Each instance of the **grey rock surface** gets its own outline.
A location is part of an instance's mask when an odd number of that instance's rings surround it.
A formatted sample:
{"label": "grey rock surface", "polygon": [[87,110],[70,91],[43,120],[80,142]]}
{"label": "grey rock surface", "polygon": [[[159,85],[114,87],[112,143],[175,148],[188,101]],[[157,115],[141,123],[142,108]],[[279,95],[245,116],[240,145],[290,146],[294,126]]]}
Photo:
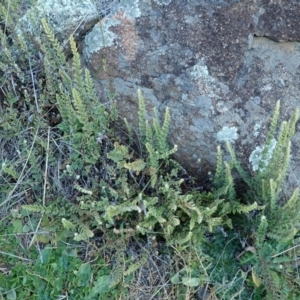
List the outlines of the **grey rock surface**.
{"label": "grey rock surface", "polygon": [[109,7],[103,4],[103,8],[102,11],[96,1],[88,0],[38,0],[32,7],[31,6],[20,20],[19,24],[19,28],[31,33],[32,37],[38,40],[42,32],[41,19],[45,19],[51,26],[58,40],[59,40],[67,51],[69,48],[68,40],[71,33],[77,41],[84,37],[87,32],[90,31],[99,20],[101,16],[105,13]]}

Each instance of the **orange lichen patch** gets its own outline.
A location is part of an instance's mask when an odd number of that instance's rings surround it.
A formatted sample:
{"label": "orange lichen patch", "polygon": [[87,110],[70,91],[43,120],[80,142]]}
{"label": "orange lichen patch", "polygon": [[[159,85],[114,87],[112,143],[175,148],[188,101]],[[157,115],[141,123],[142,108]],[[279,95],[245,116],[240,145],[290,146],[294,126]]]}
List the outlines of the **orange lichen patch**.
{"label": "orange lichen patch", "polygon": [[132,61],[136,59],[136,55],[140,39],[137,32],[134,21],[126,16],[123,11],[119,11],[114,17],[120,21],[120,25],[116,27],[116,33],[119,37],[121,41],[120,42],[121,45],[125,53],[126,57],[129,61]]}

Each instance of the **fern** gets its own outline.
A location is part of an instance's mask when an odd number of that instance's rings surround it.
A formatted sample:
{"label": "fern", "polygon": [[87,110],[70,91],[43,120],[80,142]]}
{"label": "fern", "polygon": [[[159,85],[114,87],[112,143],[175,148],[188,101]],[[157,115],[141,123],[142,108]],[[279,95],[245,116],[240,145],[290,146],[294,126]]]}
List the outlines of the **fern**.
{"label": "fern", "polygon": [[[256,228],[254,234],[256,251],[252,256],[252,261],[255,271],[254,280],[261,279],[266,295],[266,299],[287,299],[288,295],[293,295],[294,291],[289,286],[290,279],[274,266],[275,264],[271,257],[279,243],[283,244],[287,243],[295,238],[300,228],[299,213],[300,206],[299,195],[299,190],[296,189],[290,199],[284,204],[279,205],[282,187],[287,171],[290,158],[291,139],[292,135],[295,131],[295,125],[299,115],[298,109],[293,115],[289,121],[281,123],[275,148],[273,143],[275,136],[276,127],[279,114],[280,103],[277,102],[265,146],[262,152],[258,170],[254,178],[249,177],[239,163],[231,146],[227,142],[227,147],[232,159],[232,164],[225,163],[225,171],[221,162],[221,152],[218,147],[218,156],[217,169],[215,183],[217,186],[214,191],[216,196],[220,196],[226,199],[222,207],[221,212],[225,214],[229,212],[249,215],[249,213],[257,211],[257,217],[255,218]],[[233,180],[231,173],[231,167],[235,167],[249,188],[245,198],[250,204],[246,205],[242,205],[237,202]],[[225,180],[220,174],[225,175]],[[220,182],[224,184],[221,188]]]}
{"label": "fern", "polygon": [[158,168],[159,164],[159,155],[157,151],[155,149],[150,143],[146,143],[146,146],[145,144],[147,151],[148,149],[149,156],[148,160],[151,167],[155,168],[156,169]]}
{"label": "fern", "polygon": [[14,166],[10,166],[6,164],[8,163],[3,162],[1,166],[2,167],[1,169],[3,173],[10,175],[13,179],[17,180],[19,176],[18,172],[15,170]]}
{"label": "fern", "polygon": [[75,230],[76,226],[77,225],[75,225],[71,222],[67,220],[64,218],[62,218],[62,223],[64,227],[65,228],[69,230]]}
{"label": "fern", "polygon": [[149,255],[149,251],[145,249],[144,248],[144,252],[140,259],[137,263],[132,263],[127,269],[124,273],[124,276],[126,276],[130,275],[140,268],[147,262]]}
{"label": "fern", "polygon": [[110,288],[114,287],[121,282],[122,279],[124,275],[125,267],[125,259],[124,250],[125,246],[124,243],[118,245],[119,249],[117,251],[115,255],[115,263],[112,270],[110,278]]}
{"label": "fern", "polygon": [[151,144],[154,139],[154,135],[153,130],[148,121],[147,120],[145,124],[146,132],[146,136],[145,145],[150,144]]}
{"label": "fern", "polygon": [[[167,221],[166,220],[163,216],[164,212],[164,209],[161,207],[156,207],[152,206],[148,208],[145,218],[146,223],[149,223],[149,220],[147,219],[155,219],[155,221],[161,224],[163,224]],[[153,226],[147,225],[149,229]],[[145,223],[141,223],[141,225],[145,226]]]}
{"label": "fern", "polygon": [[130,171],[136,172],[137,176],[146,166],[146,163],[141,159],[137,159],[139,160],[135,160],[135,161],[130,163],[126,163],[124,164],[124,168],[128,169]]}
{"label": "fern", "polygon": [[92,191],[85,189],[81,187],[77,184],[75,184],[74,187],[79,191],[82,193],[89,195],[92,195]]}
{"label": "fern", "polygon": [[78,93],[76,89],[72,89],[73,102],[76,109],[77,115],[78,120],[79,120],[85,130],[87,128],[89,123],[86,112],[86,108],[85,108],[79,93]]}
{"label": "fern", "polygon": [[213,183],[215,188],[215,190],[221,187],[223,190],[224,188],[224,172],[223,161],[222,152],[220,146],[217,146],[217,158],[216,171],[214,177]]}
{"label": "fern", "polygon": [[141,137],[145,137],[146,135],[146,116],[145,103],[142,94],[140,90],[138,90],[138,96],[139,108],[138,112],[139,122],[139,129]]}
{"label": "fern", "polygon": [[124,204],[112,206],[107,207],[104,217],[105,221],[106,219],[108,223],[113,224],[114,224],[114,220],[116,216],[121,215],[122,215],[127,212],[137,211],[139,214],[141,211],[141,210],[139,206],[127,203],[124,203]]}
{"label": "fern", "polygon": [[93,232],[88,229],[89,228],[83,227],[82,227],[80,232],[79,233],[75,232],[74,236],[74,240],[77,241],[86,241],[90,238],[94,236]]}
{"label": "fern", "polygon": [[39,213],[51,216],[52,215],[58,215],[59,213],[58,209],[54,206],[45,206],[37,204],[34,204],[30,205],[23,205],[22,207],[26,210],[32,212]]}
{"label": "fern", "polygon": [[275,134],[275,132],[280,111],[280,101],[277,101],[276,104],[273,116],[268,134],[264,149],[263,149],[260,162],[259,165],[259,170],[264,170],[266,166],[266,161],[270,146]]}
{"label": "fern", "polygon": [[[73,36],[71,35],[69,40],[73,57],[72,61],[72,65],[73,81],[75,85],[75,89],[77,89],[80,96],[78,96],[84,98],[87,96],[85,87],[84,86],[83,76],[82,71],[79,53],[78,53],[75,41]],[[82,114],[84,113],[84,111],[77,110]]]}
{"label": "fern", "polygon": [[127,159],[130,157],[128,152],[128,148],[127,147],[116,142],[114,145],[114,149],[110,152],[107,155],[107,157],[116,163],[120,164],[118,166],[118,167],[122,167],[124,164],[126,159]]}
{"label": "fern", "polygon": [[134,143],[133,138],[134,131],[132,127],[129,123],[127,119],[125,118],[124,117],[124,122],[126,129],[128,133],[129,141],[129,146],[133,146],[131,145]]}
{"label": "fern", "polygon": [[76,132],[77,128],[76,115],[72,105],[71,104],[71,99],[68,95],[64,93],[62,86],[60,86],[60,93],[56,94],[56,99],[60,108],[60,112],[63,119],[63,123],[58,125],[60,128],[68,134],[68,135],[73,133]]}
{"label": "fern", "polygon": [[226,145],[228,150],[230,154],[232,159],[232,163],[239,173],[244,181],[247,183],[250,188],[251,188],[251,181],[249,175],[247,175],[246,171],[243,169],[240,163],[237,159],[234,150],[233,151],[232,147],[229,142],[226,142]]}
{"label": "fern", "polygon": [[[51,63],[52,67],[53,65],[54,64],[58,70],[60,67],[65,65],[65,55],[64,55],[62,46],[59,43],[52,30],[45,19],[41,19],[41,22],[44,30],[48,39],[51,43],[51,44],[54,49],[52,53],[48,50],[47,46],[43,45],[41,47],[44,52],[47,55],[51,55],[51,59],[48,60],[52,62]],[[56,55],[55,57],[53,56]]]}
{"label": "fern", "polygon": [[169,244],[170,242],[172,243],[176,245],[176,244],[179,245],[187,244],[192,238],[193,234],[192,231],[190,231],[185,234],[186,233],[181,233],[173,236],[171,240],[169,240]]}
{"label": "fern", "polygon": [[169,108],[166,108],[164,120],[162,127],[160,128],[157,119],[158,121],[158,117],[156,109],[155,111],[154,128],[155,132],[155,136],[157,140],[157,146],[159,153],[163,154],[168,152],[168,146],[167,139],[168,131],[170,123],[171,118],[170,115]]}

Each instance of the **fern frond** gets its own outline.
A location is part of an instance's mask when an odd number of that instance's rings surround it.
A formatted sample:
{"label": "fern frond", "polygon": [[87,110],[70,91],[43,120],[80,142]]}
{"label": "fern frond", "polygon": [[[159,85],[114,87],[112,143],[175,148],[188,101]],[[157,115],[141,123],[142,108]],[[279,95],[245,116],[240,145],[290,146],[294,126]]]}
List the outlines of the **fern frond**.
{"label": "fern frond", "polygon": [[123,235],[124,234],[128,234],[133,235],[135,232],[136,231],[132,228],[124,228],[120,229],[114,228],[113,231],[115,234],[119,234]]}
{"label": "fern frond", "polygon": [[77,241],[85,241],[90,240],[88,239],[94,236],[94,234],[90,229],[89,231],[88,227],[82,225],[80,228],[79,234],[78,232],[75,232],[74,236],[74,240]]}
{"label": "fern frond", "polygon": [[166,240],[170,240],[175,228],[172,224],[167,224],[165,227],[164,233],[165,231]]}
{"label": "fern frond", "polygon": [[[280,225],[280,229],[276,228],[276,227],[271,229],[271,232],[268,232],[267,236],[277,241],[277,242],[281,242],[284,243],[293,240],[297,234],[299,230],[292,226],[293,227],[289,229],[281,226]],[[279,230],[281,229],[282,231]],[[289,227],[291,227],[290,225]]]}
{"label": "fern frond", "polygon": [[136,263],[131,264],[128,268],[124,273],[124,276],[127,276],[133,273],[140,268],[147,262],[149,255],[149,254],[148,250],[144,249],[144,252],[142,256],[138,262]]}
{"label": "fern frond", "polygon": [[261,159],[259,165],[259,170],[264,170],[266,167],[266,163],[269,150],[270,147],[272,143],[272,139],[274,138],[275,132],[277,125],[277,121],[279,116],[280,110],[280,103],[279,99],[276,103],[275,109],[273,115],[270,127],[265,145],[261,155]]}
{"label": "fern frond", "polygon": [[19,174],[15,169],[13,165],[8,166],[5,162],[1,165],[3,173],[5,173],[9,175],[14,179],[17,180],[19,176]]}
{"label": "fern frond", "polygon": [[94,102],[97,98],[95,91],[94,84],[92,77],[88,69],[86,69],[84,70],[85,74],[85,88],[86,98],[91,101]]}
{"label": "fern frond", "polygon": [[123,145],[121,145],[117,142],[115,142],[114,145],[114,149],[107,154],[107,157],[113,161],[113,162],[118,163],[125,160],[130,158],[127,147]]}
{"label": "fern frond", "polygon": [[215,173],[213,182],[214,186],[215,189],[224,188],[223,185],[224,179],[224,175],[223,160],[222,151],[220,146],[217,146],[217,160],[216,171]]}
{"label": "fern frond", "polygon": [[130,140],[130,144],[132,144],[133,133],[133,129],[132,126],[131,126],[126,118],[124,118],[124,121],[126,129],[128,133],[128,136]]}
{"label": "fern frond", "polygon": [[261,216],[260,224],[259,225],[256,234],[256,244],[259,246],[257,247],[262,247],[267,233],[268,223],[266,218],[263,214],[263,216]]}
{"label": "fern frond", "polygon": [[157,220],[154,218],[149,218],[145,220],[137,225],[136,226],[136,230],[142,234],[143,235],[144,235],[153,231],[154,226],[157,224]]}
{"label": "fern frond", "polygon": [[45,206],[37,204],[34,204],[30,205],[24,205],[21,207],[28,211],[32,212],[45,214],[50,216],[51,215],[57,215],[58,213],[58,211],[56,207],[49,206]]}
{"label": "fern frond", "polygon": [[[276,179],[277,185],[281,188],[283,184],[284,180],[286,176],[289,165],[290,159],[291,146],[291,142],[289,141],[286,142],[287,145],[282,154],[281,159],[281,163],[279,157],[278,160],[277,165],[281,164],[280,165],[280,169],[276,169],[279,170],[278,175]],[[279,193],[279,188],[278,191]]]}
{"label": "fern frond", "polygon": [[67,220],[64,218],[62,218],[62,223],[64,228],[68,230],[74,230],[76,227],[76,225],[75,225],[71,222]]}
{"label": "fern frond", "polygon": [[145,144],[148,143],[150,144],[153,143],[153,139],[154,139],[153,135],[154,135],[152,128],[149,123],[147,119],[145,126],[146,130],[146,135]]}
{"label": "fern frond", "polygon": [[167,139],[169,127],[170,125],[171,117],[169,108],[167,107],[165,111],[165,113],[163,125],[160,131],[161,139],[163,139],[165,141]]}
{"label": "fern frond", "polygon": [[278,196],[277,198],[278,192],[276,191],[277,185],[277,183],[272,179],[270,179],[269,187],[270,195],[269,200],[270,198],[270,208],[271,212],[275,210],[277,207]]}
{"label": "fern frond", "polygon": [[77,50],[76,42],[75,41],[73,35],[71,35],[69,40],[73,57],[72,60],[72,66],[73,80],[76,85],[75,89],[79,92],[80,97],[81,97],[84,99],[86,96],[86,92],[84,87],[84,83],[82,73],[82,69],[80,60],[80,56]]}
{"label": "fern frond", "polygon": [[193,217],[190,211],[191,211],[195,212],[197,217],[196,218],[198,224],[200,224],[202,222],[203,218],[203,216],[199,209],[196,205],[196,204],[191,201],[190,201],[192,196],[190,195],[186,195],[188,196],[185,196],[183,201],[180,201],[180,207],[183,208],[184,206],[184,210],[189,214],[192,219]]}
{"label": "fern frond", "polygon": [[178,217],[174,215],[170,215],[169,219],[168,217],[168,222],[166,223],[170,224],[167,226],[172,226],[174,228],[179,225],[180,225],[180,221]]}
{"label": "fern frond", "polygon": [[221,217],[213,217],[215,218],[210,218],[207,220],[206,221],[208,225],[208,228],[209,232],[213,232],[214,228],[217,228],[215,227],[223,225],[223,218]]}
{"label": "fern frond", "polygon": [[178,201],[171,201],[168,205],[168,209],[173,212],[175,212],[177,209],[179,204]]}
{"label": "fern frond", "polygon": [[[65,57],[64,55],[62,46],[60,45],[53,32],[48,24],[45,19],[41,19],[41,22],[44,30],[53,47],[55,51],[56,56],[57,56],[55,60],[54,61],[61,65],[64,65],[65,63]],[[44,52],[46,53],[48,52],[46,48],[44,48]]]}
{"label": "fern frond", "polygon": [[166,160],[170,159],[169,157],[172,155],[177,152],[178,148],[178,146],[177,145],[173,145],[175,146],[171,149],[165,152],[163,152],[161,153],[160,158]]}
{"label": "fern frond", "polygon": [[241,176],[244,181],[246,182],[249,187],[251,187],[251,180],[249,176],[242,167],[240,163],[237,159],[234,151],[230,143],[227,140],[226,145],[228,150],[231,156],[232,160],[233,163],[235,167]]}
{"label": "fern frond", "polygon": [[280,278],[276,271],[275,271],[268,269],[267,272],[268,274],[264,277],[263,278],[263,282],[264,282],[267,293],[266,299],[271,300],[279,300],[286,299],[282,293],[283,292],[282,287],[283,286],[282,282],[282,278]]}
{"label": "fern frond", "polygon": [[151,183],[151,187],[154,188],[155,188],[155,187],[157,183],[158,177],[156,171],[156,169],[155,168],[151,168],[153,172],[150,173],[152,173],[150,181]]}
{"label": "fern frond", "polygon": [[258,208],[257,202],[255,202],[250,205],[241,205],[241,204],[236,207],[235,211],[239,213],[249,214],[251,211],[259,209]]}
{"label": "fern frond", "polygon": [[127,174],[121,174],[119,178],[118,177],[117,182],[121,184],[121,186],[120,195],[124,198],[128,197],[129,196],[131,191],[133,190],[131,188],[130,190],[130,185],[128,181]]}
{"label": "fern frond", "polygon": [[146,115],[145,102],[140,89],[139,91],[138,89],[138,98],[139,108],[138,112],[139,122],[139,132],[142,137],[145,137],[146,135]]}
{"label": "fern frond", "polygon": [[125,269],[125,263],[124,250],[122,246],[120,244],[121,248],[121,249],[118,250],[115,255],[116,259],[115,258],[115,263],[113,267],[113,269],[110,275],[110,282],[109,287],[112,288],[116,286],[116,285],[120,283],[123,277]]}
{"label": "fern frond", "polygon": [[77,125],[76,118],[76,114],[74,109],[71,103],[71,101],[70,97],[66,94],[64,92],[62,88],[62,86],[60,86],[60,93],[56,95],[56,99],[58,103],[60,112],[64,123],[67,127],[67,128],[70,133],[75,132],[76,132]]}
{"label": "fern frond", "polygon": [[124,204],[112,206],[112,205],[108,207],[105,213],[104,218],[108,218],[110,219],[118,215],[121,215],[125,213],[126,212],[136,211],[139,213],[141,213],[141,209],[139,206],[131,204],[125,203]]}
{"label": "fern frond", "polygon": [[171,118],[169,109],[167,106],[165,113],[164,120],[162,128],[161,129],[159,125],[156,127],[155,125],[155,131],[158,130],[158,132],[156,132],[157,144],[159,153],[163,154],[168,152],[169,148],[167,141],[167,137],[170,123]]}
{"label": "fern frond", "polygon": [[150,166],[154,168],[158,168],[159,162],[158,163],[159,158],[158,154],[151,144],[150,143],[146,143],[145,145],[147,150],[148,150],[149,156],[149,160]]}
{"label": "fern frond", "polygon": [[[154,107],[153,112],[154,115],[153,120],[153,126],[155,138],[158,142],[158,140],[160,136],[160,132],[161,130],[159,122],[159,118],[158,111],[156,107]],[[156,148],[158,148],[157,146]]]}
{"label": "fern frond", "polygon": [[143,204],[145,207],[146,208],[153,206],[158,203],[158,197],[150,197],[152,198],[148,197],[150,198],[141,199],[143,202]]}
{"label": "fern frond", "polygon": [[23,36],[19,34],[17,37],[18,42],[18,46],[19,45],[21,50],[28,55],[29,55],[30,52],[29,51],[28,46]]}
{"label": "fern frond", "polygon": [[205,207],[202,211],[203,216],[205,220],[207,219],[211,216],[217,211],[218,207],[224,200],[222,199],[217,199],[219,200],[215,200],[209,207]]}
{"label": "fern frond", "polygon": [[157,221],[158,222],[161,224],[165,223],[167,220],[163,217],[162,216],[164,212],[164,208],[160,207],[152,207],[150,208],[149,209],[147,213],[146,218],[146,219],[150,217],[154,217]]}
{"label": "fern frond", "polygon": [[[277,142],[270,161],[265,169],[262,173],[262,176],[268,180],[274,177],[274,174],[279,171],[280,172],[283,166],[287,164],[283,162],[287,156],[287,150],[286,152],[289,143],[288,136],[288,127],[287,122],[283,121],[281,124]],[[287,170],[282,170],[284,172]]]}
{"label": "fern frond", "polygon": [[294,137],[295,132],[296,124],[299,119],[299,110],[297,107],[296,109],[290,120],[289,129],[288,137],[291,138],[292,138],[293,135]]}
{"label": "fern frond", "polygon": [[289,200],[286,202],[282,208],[283,211],[290,209],[288,210],[293,210],[294,208],[298,206],[298,207],[300,206],[299,201],[299,188],[296,188],[293,193]]}
{"label": "fern frond", "polygon": [[98,225],[102,225],[103,223],[100,216],[98,212],[94,210],[91,211],[91,216],[93,217],[97,224]]}
{"label": "fern frond", "polygon": [[220,188],[216,190],[215,189],[213,193],[215,198],[218,199],[222,196],[225,196],[228,192],[229,185],[228,187],[228,185],[225,186],[225,185]]}
{"label": "fern frond", "polygon": [[84,194],[88,195],[92,195],[93,193],[93,192],[87,189],[80,187],[77,183],[76,185],[75,183],[74,188]]}
{"label": "fern frond", "polygon": [[236,194],[234,186],[234,181],[231,173],[231,169],[230,165],[226,162],[224,162],[225,166],[226,182],[228,189],[228,193],[227,191],[228,197],[228,199],[234,201],[236,198]]}
{"label": "fern frond", "polygon": [[130,171],[136,172],[137,175],[145,168],[146,164],[143,159],[138,159],[130,163],[126,163],[124,164],[124,168],[128,169]]}
{"label": "fern frond", "polygon": [[[71,93],[73,87],[73,83],[72,79],[70,75],[64,68],[60,68],[59,70],[59,74],[61,78],[61,82],[62,81],[59,86],[60,86],[60,91],[62,91],[62,89],[61,87],[63,86],[65,90],[68,94]],[[50,79],[52,79],[51,75],[53,75],[50,72]],[[54,80],[54,81],[56,84],[58,83]],[[46,64],[49,65],[49,63]],[[48,79],[47,82],[48,83]],[[48,84],[46,85],[48,86]]]}
{"label": "fern frond", "polygon": [[175,238],[172,242],[176,244],[182,245],[187,243],[191,240],[193,235],[192,231],[190,231],[186,234],[183,233],[179,235],[176,235],[176,240]]}
{"label": "fern frond", "polygon": [[85,107],[80,95],[76,89],[74,87],[72,90],[73,102],[76,109],[78,119],[85,129],[89,124],[89,122],[87,116],[87,110]]}

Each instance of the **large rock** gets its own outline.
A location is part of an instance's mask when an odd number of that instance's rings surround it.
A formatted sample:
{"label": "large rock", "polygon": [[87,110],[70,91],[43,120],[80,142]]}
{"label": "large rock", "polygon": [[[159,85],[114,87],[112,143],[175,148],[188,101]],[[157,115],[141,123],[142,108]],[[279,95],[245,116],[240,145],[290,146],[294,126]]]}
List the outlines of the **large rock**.
{"label": "large rock", "polygon": [[[251,170],[253,166],[249,161],[252,151],[263,143],[276,101],[280,98],[282,105],[281,120],[285,119],[299,106],[300,84],[300,32],[299,28],[300,12],[300,2],[296,0],[126,0],[105,1],[100,3],[110,4],[110,10],[102,14],[101,22],[92,21],[93,28],[88,34],[84,31],[85,39],[80,45],[83,60],[92,72],[101,101],[106,102],[110,101],[109,94],[114,93],[121,116],[137,124],[137,89],[141,89],[150,113],[152,107],[157,107],[162,114],[168,105],[172,115],[169,139],[170,143],[178,145],[177,157],[189,171],[201,178],[207,178],[207,172],[214,170],[216,158],[216,146],[227,140],[232,142],[244,165]],[[291,169],[289,180],[290,187],[298,185],[297,178],[300,178],[300,155],[298,149],[300,135],[297,130],[294,138]]]}
{"label": "large rock", "polygon": [[[111,4],[113,1],[98,0],[97,2],[92,0],[37,0],[35,4],[27,10],[19,21],[18,27],[20,31],[24,30],[30,33],[35,40],[39,43],[42,30],[41,19],[45,19],[50,25],[57,38],[61,43],[67,52],[71,51],[68,41],[71,34],[73,35],[76,41],[80,41],[85,36],[87,32],[91,30],[97,22],[111,11]],[[99,2],[103,3],[100,8]]]}
{"label": "large rock", "polygon": [[[180,0],[130,0],[117,2],[115,11],[107,16],[86,36],[83,55],[89,69],[93,71],[102,101],[108,101],[108,93],[114,91],[121,116],[136,122],[137,118],[137,102],[136,91],[139,87],[144,95],[148,108],[157,107],[162,113],[166,106],[170,107],[172,118],[169,138],[171,143],[178,145],[177,158],[194,174],[200,176],[214,170],[216,158],[216,146],[227,140],[231,141],[243,162],[249,169],[253,169],[249,161],[249,157],[254,149],[263,143],[275,103],[280,98],[282,105],[282,119],[286,119],[299,105],[300,85],[300,43],[299,21],[300,17],[300,5],[298,1],[285,0],[281,1],[253,0],[238,1]],[[298,148],[299,132],[294,139],[290,179],[290,184],[295,185],[299,176],[300,158]]]}

